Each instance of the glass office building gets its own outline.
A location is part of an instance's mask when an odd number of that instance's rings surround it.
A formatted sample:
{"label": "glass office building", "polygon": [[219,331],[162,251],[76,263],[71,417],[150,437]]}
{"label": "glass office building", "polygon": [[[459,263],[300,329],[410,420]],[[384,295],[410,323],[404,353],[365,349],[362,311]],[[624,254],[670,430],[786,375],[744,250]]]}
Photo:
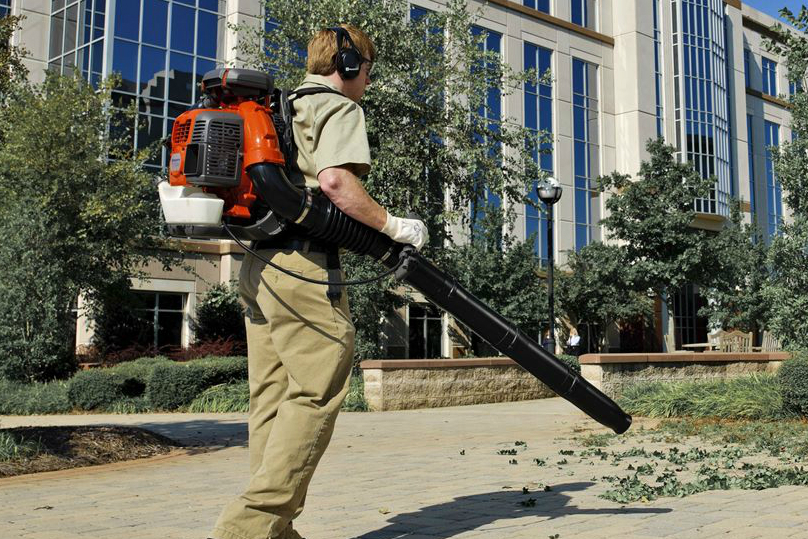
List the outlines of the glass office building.
{"label": "glass office building", "polygon": [[[215,68],[222,57],[225,1],[215,0],[52,0],[48,68],[66,74],[77,72],[94,84],[113,72],[121,75],[121,84],[114,95],[116,105],[125,106],[136,100],[140,115],[140,126],[132,134],[135,146],[141,148],[160,140],[170,132],[175,118],[197,99],[197,84],[206,72]],[[164,148],[148,163],[159,167],[167,161]]]}

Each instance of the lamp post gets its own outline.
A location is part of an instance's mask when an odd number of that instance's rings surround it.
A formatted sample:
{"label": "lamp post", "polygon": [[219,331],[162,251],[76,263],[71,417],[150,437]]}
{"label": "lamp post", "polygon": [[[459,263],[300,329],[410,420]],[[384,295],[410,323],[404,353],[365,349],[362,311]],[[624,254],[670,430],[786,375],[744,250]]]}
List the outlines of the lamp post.
{"label": "lamp post", "polygon": [[553,210],[554,204],[558,202],[562,195],[562,188],[558,181],[553,177],[549,177],[537,185],[537,194],[539,198],[546,206],[548,214],[547,219],[547,232],[548,266],[547,272],[548,286],[549,333],[549,338],[546,344],[546,350],[551,353],[555,354],[554,313],[553,273],[554,265],[553,230],[554,219]]}

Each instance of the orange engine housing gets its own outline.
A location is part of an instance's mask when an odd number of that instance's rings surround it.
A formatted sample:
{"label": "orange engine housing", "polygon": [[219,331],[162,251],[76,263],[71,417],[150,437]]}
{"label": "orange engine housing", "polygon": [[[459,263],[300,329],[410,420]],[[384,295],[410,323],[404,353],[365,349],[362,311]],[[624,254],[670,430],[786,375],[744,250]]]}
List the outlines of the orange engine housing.
{"label": "orange engine housing", "polygon": [[193,185],[224,200],[223,216],[241,220],[254,220],[251,209],[257,199],[257,194],[246,169],[257,163],[270,163],[283,166],[284,160],[271,116],[271,110],[263,104],[250,100],[241,100],[223,105],[219,108],[199,108],[186,111],[175,120],[171,137],[171,152],[169,164],[169,183],[173,186]]}

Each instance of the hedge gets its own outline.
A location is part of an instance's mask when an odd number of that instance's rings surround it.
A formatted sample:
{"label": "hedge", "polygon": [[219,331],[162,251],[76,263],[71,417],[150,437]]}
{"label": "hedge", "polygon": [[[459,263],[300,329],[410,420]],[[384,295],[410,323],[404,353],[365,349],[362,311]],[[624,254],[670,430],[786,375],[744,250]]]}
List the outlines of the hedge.
{"label": "hedge", "polygon": [[247,379],[247,360],[243,357],[230,357],[226,358],[207,358],[184,363],[168,363],[157,365],[153,368],[147,384],[146,396],[152,409],[159,410],[175,410],[188,405],[208,388],[216,385],[229,383]]}
{"label": "hedge", "polygon": [[783,362],[778,372],[778,380],[784,408],[788,411],[799,414],[803,416],[808,416],[808,352],[804,351],[792,352],[792,358]]}

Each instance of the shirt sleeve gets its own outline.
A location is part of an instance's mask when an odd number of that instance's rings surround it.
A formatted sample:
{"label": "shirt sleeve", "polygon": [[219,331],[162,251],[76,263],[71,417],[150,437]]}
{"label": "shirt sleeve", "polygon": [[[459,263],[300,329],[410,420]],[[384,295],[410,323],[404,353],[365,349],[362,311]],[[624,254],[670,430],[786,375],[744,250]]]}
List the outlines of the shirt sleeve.
{"label": "shirt sleeve", "polygon": [[317,175],[326,168],[344,166],[350,166],[358,176],[366,175],[370,169],[370,151],[367,137],[364,113],[359,105],[347,99],[329,99],[318,113],[315,120],[314,157]]}

